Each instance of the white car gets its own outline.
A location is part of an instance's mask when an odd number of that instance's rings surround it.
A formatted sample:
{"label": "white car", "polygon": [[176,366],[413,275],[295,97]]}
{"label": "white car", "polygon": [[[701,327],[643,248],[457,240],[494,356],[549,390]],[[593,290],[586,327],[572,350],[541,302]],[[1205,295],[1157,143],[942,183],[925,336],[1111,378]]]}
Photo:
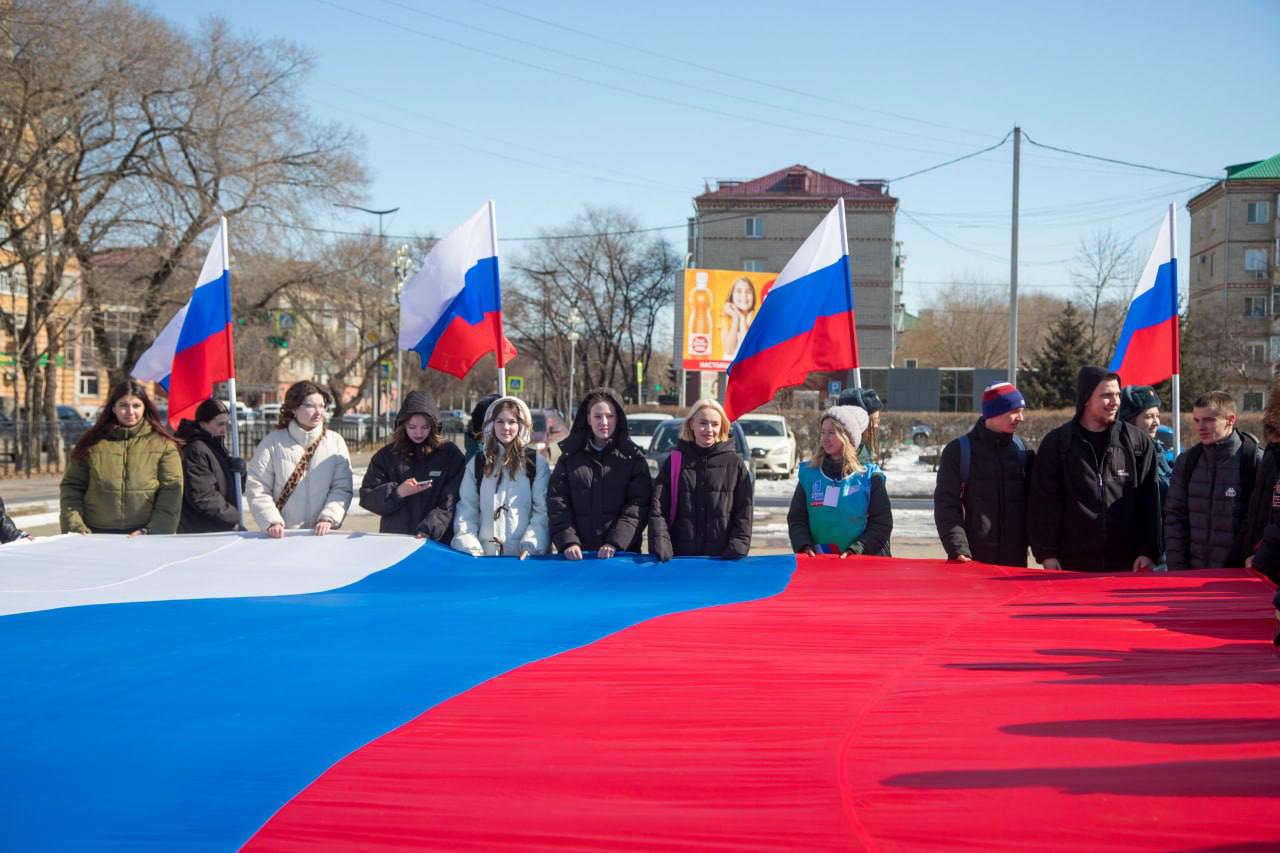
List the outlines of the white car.
{"label": "white car", "polygon": [[793,475],[798,463],[798,454],[795,437],[783,415],[751,414],[739,418],[737,422],[742,428],[751,451],[752,462],[759,476],[786,479]]}
{"label": "white car", "polygon": [[630,437],[643,451],[647,451],[650,447],[654,432],[661,423],[670,419],[670,415],[659,413],[640,412],[626,414]]}

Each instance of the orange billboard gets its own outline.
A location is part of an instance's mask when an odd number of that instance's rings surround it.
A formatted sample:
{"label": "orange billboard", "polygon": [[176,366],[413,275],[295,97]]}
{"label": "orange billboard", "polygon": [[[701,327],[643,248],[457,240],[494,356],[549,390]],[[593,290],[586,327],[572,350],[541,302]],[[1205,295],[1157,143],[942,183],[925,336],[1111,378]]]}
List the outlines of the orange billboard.
{"label": "orange billboard", "polygon": [[723,371],[731,363],[777,274],[773,273],[719,270],[685,269],[683,285],[683,346],[682,365],[685,370]]}

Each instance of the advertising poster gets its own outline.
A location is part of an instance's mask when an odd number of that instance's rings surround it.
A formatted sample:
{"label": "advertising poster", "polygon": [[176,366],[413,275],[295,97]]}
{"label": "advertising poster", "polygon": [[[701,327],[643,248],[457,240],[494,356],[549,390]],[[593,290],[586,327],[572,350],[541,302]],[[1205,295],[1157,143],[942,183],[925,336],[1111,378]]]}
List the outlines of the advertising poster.
{"label": "advertising poster", "polygon": [[684,317],[682,366],[685,370],[722,371],[732,362],[747,331],[778,274],[773,273],[720,270],[686,269],[684,273],[683,292]]}

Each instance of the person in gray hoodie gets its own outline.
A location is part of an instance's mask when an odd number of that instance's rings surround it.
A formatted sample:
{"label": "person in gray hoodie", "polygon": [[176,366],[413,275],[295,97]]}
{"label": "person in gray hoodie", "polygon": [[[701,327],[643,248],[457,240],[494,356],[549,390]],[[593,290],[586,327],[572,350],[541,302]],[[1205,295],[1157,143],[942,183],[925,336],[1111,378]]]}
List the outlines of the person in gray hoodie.
{"label": "person in gray hoodie", "polygon": [[1242,533],[1255,477],[1262,460],[1262,452],[1255,437],[1235,429],[1237,415],[1234,399],[1224,391],[1214,391],[1197,398],[1193,408],[1193,416],[1200,442],[1181,454],[1175,462],[1164,517],[1164,536],[1169,570],[1244,566]]}

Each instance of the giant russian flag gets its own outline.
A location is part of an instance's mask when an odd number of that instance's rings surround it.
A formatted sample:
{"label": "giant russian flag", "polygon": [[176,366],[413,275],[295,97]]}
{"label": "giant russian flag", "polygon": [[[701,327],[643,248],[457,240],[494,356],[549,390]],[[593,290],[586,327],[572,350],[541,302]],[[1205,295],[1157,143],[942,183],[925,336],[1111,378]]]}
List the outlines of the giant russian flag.
{"label": "giant russian flag", "polygon": [[220,223],[190,299],[171,319],[133,368],[132,375],[139,380],[156,382],[166,389],[168,396],[168,416],[171,424],[176,425],[182,418],[192,414],[198,405],[211,396],[214,384],[235,377],[233,339],[228,267],[226,222],[224,217]]}
{"label": "giant russian flag", "polygon": [[477,558],[410,537],[340,532],[321,538],[299,531],[277,541],[258,535],[52,537],[0,547],[0,849],[25,851],[598,850],[1112,850],[1275,850],[1280,836],[1275,790],[1280,774],[1280,663],[1272,650],[1272,588],[1242,569],[1133,574],[1066,573],[933,560],[776,556],[736,560],[619,556],[609,560]]}
{"label": "giant russian flag", "polygon": [[1120,375],[1124,385],[1155,385],[1179,373],[1179,337],[1177,281],[1173,214],[1171,206],[1162,223],[1154,248],[1134,289],[1110,369]]}
{"label": "giant russian flag", "polygon": [[781,271],[728,369],[729,380],[726,392],[726,412],[732,420],[767,403],[778,389],[802,383],[811,371],[848,369],[858,366],[854,308],[847,243],[844,201],[842,197]]}
{"label": "giant russian flag", "polygon": [[436,243],[421,268],[406,284],[402,292],[399,343],[401,349],[418,352],[423,368],[427,366],[462,378],[485,353],[494,352],[499,369],[517,354],[516,348],[504,337],[494,207],[491,200],[465,222]]}

